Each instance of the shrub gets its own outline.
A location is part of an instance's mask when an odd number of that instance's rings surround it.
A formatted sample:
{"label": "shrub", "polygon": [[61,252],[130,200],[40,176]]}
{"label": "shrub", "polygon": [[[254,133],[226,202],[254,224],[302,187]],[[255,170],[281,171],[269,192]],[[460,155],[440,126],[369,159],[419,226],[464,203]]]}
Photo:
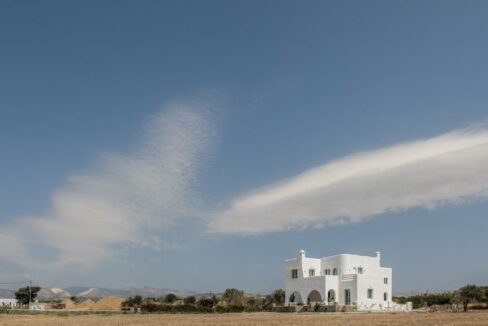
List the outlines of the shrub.
{"label": "shrub", "polygon": [[453,303],[453,292],[443,292],[441,293],[428,293],[418,294],[407,297],[394,297],[393,300],[398,303],[405,303],[410,300],[414,309],[417,309],[425,306],[440,305],[450,304]]}
{"label": "shrub", "polygon": [[194,305],[196,303],[196,299],[195,296],[189,296],[184,298],[184,303],[188,305]]}
{"label": "shrub", "polygon": [[214,294],[212,297],[208,298],[202,298],[198,301],[197,305],[204,308],[208,309],[212,309],[218,302],[218,300]]}
{"label": "shrub", "polygon": [[171,303],[169,304],[173,303],[178,300],[178,298],[175,294],[171,293],[170,293],[166,295],[164,301],[167,303]]}
{"label": "shrub", "polygon": [[216,312],[221,313],[237,313],[244,312],[246,308],[244,306],[240,305],[230,305],[226,306],[217,306],[215,309]]}
{"label": "shrub", "polygon": [[320,309],[320,305],[321,304],[317,303],[314,305],[314,309],[312,309],[316,312],[318,312]]}
{"label": "shrub", "polygon": [[244,304],[245,298],[244,291],[232,288],[230,289],[226,289],[222,297],[223,301],[224,300],[231,305],[237,306],[241,306]]}
{"label": "shrub", "polygon": [[469,309],[479,310],[483,310],[488,309],[488,305],[482,303],[478,303],[476,304],[471,304],[469,305]]}
{"label": "shrub", "polygon": [[402,296],[393,296],[392,299],[393,302],[400,304],[404,304],[408,301],[407,298],[408,297]]}
{"label": "shrub", "polygon": [[285,302],[285,291],[281,289],[279,289],[272,292],[272,294],[273,302],[277,305],[283,305]]}
{"label": "shrub", "polygon": [[186,305],[188,304],[180,305],[171,305],[152,303],[146,303],[141,306],[141,310],[144,312],[155,312],[178,313],[205,313],[212,312],[212,309],[207,309],[203,307],[192,305]]}

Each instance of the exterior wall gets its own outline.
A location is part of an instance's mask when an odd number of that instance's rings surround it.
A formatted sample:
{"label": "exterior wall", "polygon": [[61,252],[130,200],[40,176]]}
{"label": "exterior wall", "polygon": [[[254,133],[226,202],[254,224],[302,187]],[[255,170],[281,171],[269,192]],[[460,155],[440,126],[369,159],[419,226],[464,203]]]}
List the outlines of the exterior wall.
{"label": "exterior wall", "polygon": [[298,292],[300,295],[303,303],[306,305],[309,294],[314,290],[318,291],[321,297],[321,301],[325,301],[325,276],[315,276],[306,278],[290,279],[287,283],[285,287],[285,293],[286,297],[285,299],[285,303],[289,303],[289,299],[294,292]]}
{"label": "exterior wall", "polygon": [[45,304],[41,303],[34,302],[36,303],[32,303],[30,309],[31,310],[41,311],[45,310]]}
{"label": "exterior wall", "polygon": [[[285,282],[286,304],[290,304],[290,296],[295,292],[300,293],[301,301],[306,305],[309,294],[314,290],[319,291],[322,302],[327,302],[328,291],[333,290],[335,295],[335,302],[345,305],[345,290],[350,289],[350,303],[357,306],[357,310],[382,310],[393,308],[394,304],[391,300],[392,296],[392,269],[380,266],[380,255],[378,251],[375,256],[364,256],[344,254],[317,259],[305,257],[305,251],[301,250],[296,258],[285,261]],[[326,275],[325,270],[329,268],[331,274],[336,267],[338,275]],[[296,279],[292,279],[292,269],[297,269],[298,274]],[[368,289],[373,289],[373,298],[368,298]],[[309,271],[312,267],[315,271],[315,276],[310,276]],[[387,293],[387,300],[384,300],[384,293]],[[384,278],[388,279],[387,284],[384,284]]]}
{"label": "exterior wall", "polygon": [[341,275],[339,278],[338,286],[338,290],[339,294],[337,302],[338,302],[342,305],[346,304],[345,299],[346,301],[345,294],[345,290],[348,289],[350,290],[351,300],[350,304],[354,304],[357,300],[357,279],[356,275],[350,274],[346,274],[348,275]]}
{"label": "exterior wall", "polygon": [[334,291],[334,296],[335,300],[332,302],[338,302],[338,298],[340,297],[339,288],[339,276],[337,275],[326,275],[325,278],[325,292],[324,301],[328,302],[327,301],[327,297],[328,293],[330,290]]}

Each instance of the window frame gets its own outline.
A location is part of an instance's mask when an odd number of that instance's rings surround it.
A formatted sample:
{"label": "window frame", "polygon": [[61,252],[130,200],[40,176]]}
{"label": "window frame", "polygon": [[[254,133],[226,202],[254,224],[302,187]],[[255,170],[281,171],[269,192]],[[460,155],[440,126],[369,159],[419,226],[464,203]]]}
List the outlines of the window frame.
{"label": "window frame", "polygon": [[367,299],[374,299],[374,290],[372,288],[368,288],[367,291]]}
{"label": "window frame", "polygon": [[292,269],[291,272],[291,278],[293,279],[297,279],[298,277],[298,269]]}

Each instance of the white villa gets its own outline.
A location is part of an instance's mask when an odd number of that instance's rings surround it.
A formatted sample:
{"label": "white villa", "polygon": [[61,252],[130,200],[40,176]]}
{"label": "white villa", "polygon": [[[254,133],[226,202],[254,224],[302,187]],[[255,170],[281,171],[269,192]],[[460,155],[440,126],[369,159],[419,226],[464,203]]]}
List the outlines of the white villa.
{"label": "white villa", "polygon": [[306,305],[318,303],[325,304],[355,305],[358,310],[408,310],[406,305],[398,305],[392,301],[392,269],[380,266],[380,252],[376,252],[376,256],[364,256],[349,254],[343,254],[321,258],[310,258],[305,256],[305,251],[301,250],[296,258],[285,260],[285,279],[286,305],[292,305],[301,303]]}

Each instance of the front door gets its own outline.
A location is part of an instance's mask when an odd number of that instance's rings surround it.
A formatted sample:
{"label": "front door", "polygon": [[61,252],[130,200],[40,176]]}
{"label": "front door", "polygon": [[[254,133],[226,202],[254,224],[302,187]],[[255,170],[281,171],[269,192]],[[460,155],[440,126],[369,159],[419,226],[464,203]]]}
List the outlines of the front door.
{"label": "front door", "polygon": [[345,289],[345,305],[350,305],[351,303],[351,296],[350,289]]}

